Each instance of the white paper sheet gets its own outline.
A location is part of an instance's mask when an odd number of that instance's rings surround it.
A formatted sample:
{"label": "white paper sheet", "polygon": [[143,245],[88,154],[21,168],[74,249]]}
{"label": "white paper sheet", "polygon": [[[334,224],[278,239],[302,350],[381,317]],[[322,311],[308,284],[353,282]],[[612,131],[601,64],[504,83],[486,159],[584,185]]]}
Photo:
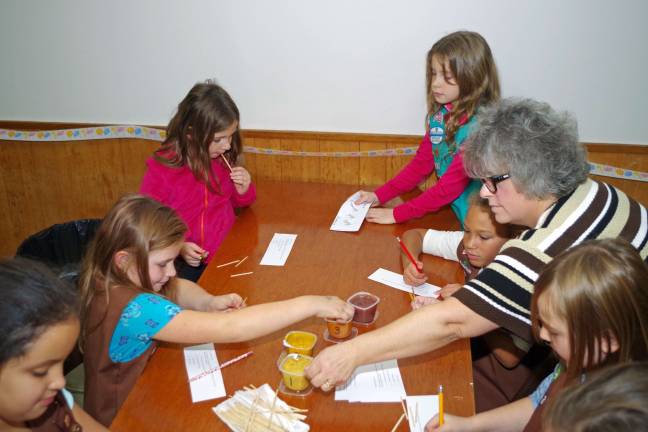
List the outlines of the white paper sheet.
{"label": "white paper sheet", "polygon": [[[213,343],[208,343],[184,348],[185,365],[187,370],[188,380],[214,368],[218,367],[218,361]],[[226,396],[226,393],[221,371],[217,370],[196,380],[189,382],[191,391],[192,401],[193,403],[222,397]]]}
{"label": "white paper sheet", "polygon": [[366,203],[358,205],[353,202],[359,198],[359,192],[357,192],[347,199],[340,208],[329,230],[335,231],[352,232],[359,231],[367,213],[370,207],[370,203]]}
{"label": "white paper sheet", "polygon": [[[368,277],[369,279],[406,292],[411,293],[412,291],[412,287],[404,283],[402,275],[385,269],[380,268]],[[428,283],[424,283],[423,285],[413,288],[416,295],[437,298],[440,290],[440,287]]]}
{"label": "white paper sheet", "polygon": [[366,365],[357,368],[354,373],[344,385],[336,387],[335,400],[347,400],[351,402],[398,402],[406,396],[405,390],[399,368],[396,360],[390,360]]}
{"label": "white paper sheet", "polygon": [[406,404],[408,413],[410,432],[423,432],[427,422],[439,412],[439,400],[437,395],[426,395],[422,396],[406,396]]}
{"label": "white paper sheet", "polygon": [[289,234],[275,233],[260,263],[261,265],[280,266],[284,265],[290,253],[297,236],[296,234]]}

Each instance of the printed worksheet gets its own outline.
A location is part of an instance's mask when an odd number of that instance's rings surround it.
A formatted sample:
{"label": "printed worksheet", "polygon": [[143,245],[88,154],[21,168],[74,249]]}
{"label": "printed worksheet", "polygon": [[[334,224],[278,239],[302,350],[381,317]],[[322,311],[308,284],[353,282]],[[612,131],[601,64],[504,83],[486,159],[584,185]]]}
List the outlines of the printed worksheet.
{"label": "printed worksheet", "polygon": [[223,397],[226,395],[222,374],[220,370],[210,372],[219,365],[215,349],[213,343],[208,343],[184,348],[185,364],[191,391],[192,403]]}
{"label": "printed worksheet", "polygon": [[437,395],[424,395],[422,396],[408,396],[405,398],[407,407],[410,431],[413,432],[423,432],[426,424],[433,417],[439,413],[439,399]]}
{"label": "printed worksheet", "polygon": [[333,231],[354,232],[359,231],[367,213],[370,207],[369,203],[358,205],[354,203],[357,199],[359,195],[359,192],[357,192],[347,199],[340,208],[330,228]]}
{"label": "printed worksheet", "polygon": [[437,298],[441,287],[427,283],[417,287],[413,287],[405,283],[402,275],[385,269],[380,268],[368,277],[369,279],[389,286],[409,293],[411,293],[413,289],[416,295],[428,297]]}
{"label": "printed worksheet", "polygon": [[280,266],[284,265],[290,253],[297,236],[296,234],[289,234],[275,233],[260,263],[261,265]]}
{"label": "printed worksheet", "polygon": [[354,373],[344,385],[336,387],[335,400],[346,400],[350,402],[398,402],[406,397],[405,390],[399,368],[396,360],[390,360],[361,366],[354,371]]}

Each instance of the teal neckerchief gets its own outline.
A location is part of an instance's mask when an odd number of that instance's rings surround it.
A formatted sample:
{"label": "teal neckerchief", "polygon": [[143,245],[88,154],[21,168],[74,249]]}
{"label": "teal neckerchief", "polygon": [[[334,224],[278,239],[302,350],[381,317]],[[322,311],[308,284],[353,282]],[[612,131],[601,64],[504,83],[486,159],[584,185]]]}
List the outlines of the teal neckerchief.
{"label": "teal neckerchief", "polygon": [[[455,151],[451,153],[445,140],[445,118],[449,111],[449,104],[446,104],[429,119],[429,132],[437,177],[443,176],[447,170],[454,156],[476,124],[476,121],[474,116],[460,126],[456,133],[454,138],[455,146]],[[469,196],[480,189],[481,185],[479,181],[472,179],[461,195],[451,203],[451,207],[463,227],[466,215],[469,205]]]}

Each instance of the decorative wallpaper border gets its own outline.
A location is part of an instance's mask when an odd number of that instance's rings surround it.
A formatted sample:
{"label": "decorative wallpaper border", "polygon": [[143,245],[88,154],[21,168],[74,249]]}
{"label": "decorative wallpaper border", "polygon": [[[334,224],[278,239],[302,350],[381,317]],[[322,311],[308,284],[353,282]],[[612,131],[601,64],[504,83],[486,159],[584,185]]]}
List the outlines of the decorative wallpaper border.
{"label": "decorative wallpaper border", "polygon": [[[46,141],[50,142],[77,141],[124,138],[132,138],[143,139],[161,142],[166,138],[165,130],[133,125],[110,126],[38,131],[23,131],[0,128],[0,140],[39,142]],[[417,147],[412,147],[344,152],[337,151],[331,152],[312,152],[262,148],[246,146],[243,152],[256,154],[279,156],[316,157],[375,157],[398,156],[409,156],[416,153]],[[590,171],[593,175],[639,181],[648,183],[648,173],[596,163],[590,162]]]}

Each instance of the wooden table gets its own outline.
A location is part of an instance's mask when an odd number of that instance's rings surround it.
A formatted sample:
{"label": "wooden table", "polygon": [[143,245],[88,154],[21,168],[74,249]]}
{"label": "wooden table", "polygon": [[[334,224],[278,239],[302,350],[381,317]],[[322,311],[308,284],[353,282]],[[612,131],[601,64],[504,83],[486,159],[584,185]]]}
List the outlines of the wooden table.
{"label": "wooden table", "polygon": [[[375,324],[367,328],[358,326],[361,333],[385,325],[410,311],[410,297],[405,293],[372,281],[366,278],[379,267],[402,273],[396,236],[413,227],[433,227],[437,229],[458,229],[459,225],[449,209],[407,224],[397,225],[378,225],[365,222],[358,233],[332,232],[329,228],[341,204],[357,188],[353,186],[298,183],[261,183],[257,185],[259,198],[253,206],[242,211],[233,229],[200,280],[202,287],[215,294],[237,292],[251,304],[280,300],[304,294],[333,294],[345,299],[358,290],[370,291],[380,297],[379,316]],[[228,431],[227,426],[210,410],[223,399],[192,404],[184,364],[182,346],[166,345],[159,347],[111,426],[112,431]],[[469,341],[462,340],[430,353],[398,361],[407,395],[435,394],[439,384],[444,384],[446,411],[455,414],[474,415]],[[248,343],[217,345],[217,354],[221,362],[252,349],[254,355],[222,371],[228,395],[248,384],[259,386],[267,382],[275,389],[281,378],[275,363],[282,349],[282,339],[287,331],[300,329],[315,332],[318,336],[315,354],[328,344],[322,337],[325,327],[323,319],[312,318]],[[334,401],[334,392],[326,393],[316,390],[305,398],[279,396],[292,405],[309,409],[307,421],[313,431],[389,431],[403,412],[399,403],[363,404]],[[261,259],[274,233],[292,233],[298,236],[284,267],[259,266]],[[424,260],[431,282],[440,285],[461,280],[463,276],[458,264],[427,256]],[[249,256],[241,266],[217,268],[215,264],[227,262]],[[252,271],[252,275],[230,278],[229,274]],[[404,421],[398,430],[409,430]]]}

